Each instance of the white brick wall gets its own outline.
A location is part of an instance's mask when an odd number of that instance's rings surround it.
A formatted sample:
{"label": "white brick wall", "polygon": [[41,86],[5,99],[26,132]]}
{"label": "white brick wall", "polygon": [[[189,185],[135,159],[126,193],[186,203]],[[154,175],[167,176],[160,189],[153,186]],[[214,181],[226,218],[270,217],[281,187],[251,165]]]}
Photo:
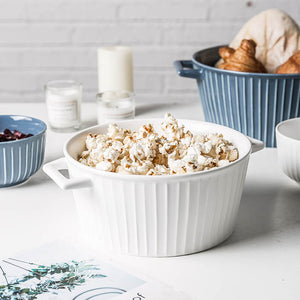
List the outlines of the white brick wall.
{"label": "white brick wall", "polygon": [[177,59],[190,59],[193,53],[202,48],[229,42],[237,32],[242,24],[258,12],[271,7],[277,7],[285,10],[300,24],[300,9],[299,0],[156,0],[0,0],[0,101],[44,101],[43,86],[48,80],[73,78],[84,83],[84,101],[94,101],[97,90],[97,63],[96,48],[102,46],[120,44],[132,46],[134,51],[135,88],[138,101],[158,102],[163,101],[197,101],[198,97],[195,81],[178,77],[173,66],[173,61]]}

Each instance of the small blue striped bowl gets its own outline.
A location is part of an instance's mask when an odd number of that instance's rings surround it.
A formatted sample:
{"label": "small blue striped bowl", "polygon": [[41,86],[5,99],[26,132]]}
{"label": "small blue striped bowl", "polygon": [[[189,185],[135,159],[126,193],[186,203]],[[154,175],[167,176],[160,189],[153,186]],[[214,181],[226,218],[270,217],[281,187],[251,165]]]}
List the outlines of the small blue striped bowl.
{"label": "small blue striped bowl", "polygon": [[18,140],[6,142],[0,142],[0,188],[8,187],[20,184],[26,181],[31,176],[38,171],[42,164],[44,159],[45,145],[45,135],[47,127],[45,123],[38,119],[30,117],[17,115],[0,115],[0,132],[3,132],[7,128],[12,131],[17,130],[28,135],[30,132],[34,136]]}
{"label": "small blue striped bowl", "polygon": [[196,79],[200,97],[206,121],[224,125],[235,129],[249,136],[263,141],[267,147],[276,147],[275,132],[275,127],[280,122],[292,118],[300,117],[300,74],[270,74],[250,73],[231,71],[221,69],[214,67],[215,63],[220,59],[219,50],[221,46],[200,50],[194,54],[192,60],[183,60],[174,62],[177,71],[180,76]]}

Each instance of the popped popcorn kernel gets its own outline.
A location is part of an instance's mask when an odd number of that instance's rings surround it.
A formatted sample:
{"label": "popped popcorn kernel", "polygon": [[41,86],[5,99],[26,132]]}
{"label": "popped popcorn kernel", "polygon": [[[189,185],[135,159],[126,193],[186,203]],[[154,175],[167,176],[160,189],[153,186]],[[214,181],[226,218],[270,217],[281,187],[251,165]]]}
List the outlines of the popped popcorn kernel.
{"label": "popped popcorn kernel", "polygon": [[238,150],[228,141],[224,139],[222,134],[215,133],[203,134],[194,134],[184,128],[171,114],[167,113],[164,120],[161,124],[161,133],[156,132],[152,124],[146,124],[140,127],[137,131],[133,131],[121,128],[114,124],[109,125],[107,134],[88,134],[86,138],[86,148],[81,154],[79,162],[86,165],[103,171],[127,174],[144,175],[152,176],[161,175],[167,175],[191,173],[225,166],[238,159],[239,155]]}

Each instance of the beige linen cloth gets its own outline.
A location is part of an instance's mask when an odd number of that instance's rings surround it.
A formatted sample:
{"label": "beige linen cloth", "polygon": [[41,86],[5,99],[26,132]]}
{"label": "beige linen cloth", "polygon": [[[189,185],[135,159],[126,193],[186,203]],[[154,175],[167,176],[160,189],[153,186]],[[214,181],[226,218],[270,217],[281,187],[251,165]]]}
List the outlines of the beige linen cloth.
{"label": "beige linen cloth", "polygon": [[[270,9],[260,13],[249,20],[241,29],[230,44],[230,47],[237,49],[240,45],[242,39],[252,39],[257,43],[256,52],[256,58],[261,61],[269,73],[274,73],[277,67],[287,61],[296,51],[300,49],[300,30],[298,25],[291,17],[284,12],[278,9]],[[221,62],[219,61],[217,65]]]}

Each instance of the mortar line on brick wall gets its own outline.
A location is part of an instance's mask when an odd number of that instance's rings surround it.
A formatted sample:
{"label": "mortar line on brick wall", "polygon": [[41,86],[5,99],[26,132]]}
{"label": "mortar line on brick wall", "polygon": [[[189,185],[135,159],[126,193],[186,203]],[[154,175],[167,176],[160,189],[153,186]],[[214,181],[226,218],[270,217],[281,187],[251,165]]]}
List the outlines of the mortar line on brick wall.
{"label": "mortar line on brick wall", "polygon": [[116,12],[116,20],[118,20],[119,22],[120,18],[120,10],[121,6],[119,3],[116,7],[115,14]]}
{"label": "mortar line on brick wall", "polygon": [[70,41],[71,46],[75,47],[73,46],[77,45],[74,43],[74,36],[76,32],[76,28],[74,26],[71,31],[70,35],[71,43]]}
{"label": "mortar line on brick wall", "polygon": [[207,8],[207,14],[208,20],[209,22],[212,18],[211,19],[213,9],[217,4],[216,5],[216,0],[210,0],[209,3],[208,7]]}
{"label": "mortar line on brick wall", "polygon": [[[0,74],[10,72],[14,72],[18,71],[19,73],[36,72],[43,72],[47,73],[48,72],[52,73],[57,72],[83,72],[87,74],[97,74],[96,66],[83,68],[77,67],[23,67],[17,66],[13,67],[9,67],[3,66],[0,65],[1,69]],[[170,64],[170,67],[164,67],[156,66],[158,67],[153,66],[149,67],[145,66],[135,66],[134,69],[139,73],[146,74],[151,73],[149,74],[154,74],[160,71],[169,71],[168,74],[171,74],[171,71],[173,68],[172,64]]]}
{"label": "mortar line on brick wall", "polygon": [[[80,44],[76,45],[76,49],[71,43],[65,44],[59,44],[55,43],[51,44],[42,44],[14,43],[16,44],[8,43],[0,43],[0,52],[9,50],[11,51],[20,52],[28,50],[32,50],[36,51],[43,50],[63,50],[67,51],[74,50],[81,50],[92,51],[97,49],[99,47],[104,45],[99,43],[94,43],[94,45],[90,45]],[[164,51],[178,51],[178,45],[170,45],[164,44],[156,45],[150,44],[152,45],[138,44],[132,43],[133,51],[147,51],[147,52],[155,50]],[[192,44],[193,48],[189,45],[182,45],[179,51],[183,53],[184,52],[198,50],[198,47],[195,48]],[[205,47],[214,46],[211,42],[204,42],[202,40],[200,45],[201,47]],[[15,47],[18,46],[18,48]]]}
{"label": "mortar line on brick wall", "polygon": [[183,47],[188,47],[187,52],[191,47],[197,51],[202,48],[211,47],[217,45],[226,43],[226,41],[215,40],[206,44],[196,41],[188,43],[187,42],[177,43],[177,44],[165,41],[163,44],[155,43],[150,43],[148,44],[140,42],[139,44],[130,42],[122,41],[108,43],[77,43],[79,42],[69,43],[64,45],[60,44],[59,46],[56,44],[40,44],[8,43],[0,43],[0,51],[6,51],[11,49],[14,51],[20,50],[25,48],[28,50],[32,49],[33,50],[39,49],[42,50],[42,49],[49,50],[49,49],[58,50],[78,49],[82,50],[90,48],[95,48],[102,47],[110,45],[129,45],[133,48],[135,48],[142,51],[148,49],[150,52],[150,49],[156,51],[179,51],[183,52],[185,51]]}
{"label": "mortar line on brick wall", "polygon": [[167,76],[163,75],[163,81],[162,79],[163,84],[162,85],[163,87],[162,92],[163,94],[167,94],[166,85],[166,77]]}
{"label": "mortar line on brick wall", "polygon": [[133,23],[142,23],[149,24],[155,23],[160,24],[158,23],[163,23],[167,22],[171,24],[186,23],[193,23],[204,22],[207,20],[198,18],[191,19],[187,17],[188,18],[169,18],[165,17],[167,18],[156,18],[158,19],[152,18],[146,18],[142,19],[136,18],[127,19],[121,18],[120,21],[132,24]]}
{"label": "mortar line on brick wall", "polygon": [[97,68],[95,67],[88,68],[72,67],[21,67],[23,66],[15,67],[3,67],[0,65],[1,68],[0,73],[0,74],[3,72],[14,72],[19,71],[20,73],[24,72],[33,72],[31,73],[38,72],[64,72],[73,72],[71,71],[77,72],[96,73],[95,69]]}
{"label": "mortar line on brick wall", "polygon": [[117,21],[115,20],[117,19],[114,18],[110,19],[100,19],[88,20],[68,19],[25,19],[0,19],[0,23],[1,25],[6,24],[10,25],[14,24],[19,25],[37,25],[41,24],[46,25],[54,25],[52,24],[59,25],[75,25],[84,24],[91,25],[108,24],[112,24],[110,23]]}
{"label": "mortar line on brick wall", "polygon": [[[99,19],[89,20],[67,19],[69,20],[43,19],[38,20],[30,19],[0,19],[0,25],[41,25],[39,24],[46,25],[71,25],[69,26],[78,25],[100,25],[104,24],[105,25],[114,23],[118,22],[121,24],[146,24],[144,25],[162,24],[167,23],[171,25],[175,25],[183,23],[188,24],[206,24],[208,20],[202,19],[191,19],[185,18],[171,19],[165,18],[167,19],[123,19],[113,18],[111,19]],[[233,23],[237,19],[227,19],[223,22]],[[235,22],[241,22],[244,20],[240,20]]]}
{"label": "mortar line on brick wall", "polygon": [[[8,49],[14,47],[23,47],[30,48],[34,47],[48,48],[52,46],[57,47],[57,46],[62,47],[66,47],[64,46],[70,45],[70,42],[66,43],[46,43],[48,42],[42,43],[34,43],[36,42],[26,43],[22,42],[22,43],[13,42],[9,42],[5,43],[4,42],[0,42],[0,49],[3,48]],[[15,48],[14,48],[15,50],[17,49]]]}
{"label": "mortar line on brick wall", "polygon": [[[89,51],[87,52],[93,51],[93,48],[89,47],[82,46],[77,46],[75,49],[73,45],[61,46],[53,45],[52,44],[50,49],[49,47],[39,46],[32,45],[35,47],[29,47],[31,46],[19,44],[19,47],[17,48],[9,46],[12,44],[8,45],[4,48],[3,49],[0,47],[0,52],[3,51],[7,51],[7,50],[16,52],[17,53],[23,53],[23,51],[30,51],[51,50],[51,51],[55,50],[60,51],[60,50],[67,51],[73,51],[71,50],[78,51]],[[1,46],[3,46],[1,44],[0,42],[0,46]],[[96,52],[96,47],[95,50]]]}

